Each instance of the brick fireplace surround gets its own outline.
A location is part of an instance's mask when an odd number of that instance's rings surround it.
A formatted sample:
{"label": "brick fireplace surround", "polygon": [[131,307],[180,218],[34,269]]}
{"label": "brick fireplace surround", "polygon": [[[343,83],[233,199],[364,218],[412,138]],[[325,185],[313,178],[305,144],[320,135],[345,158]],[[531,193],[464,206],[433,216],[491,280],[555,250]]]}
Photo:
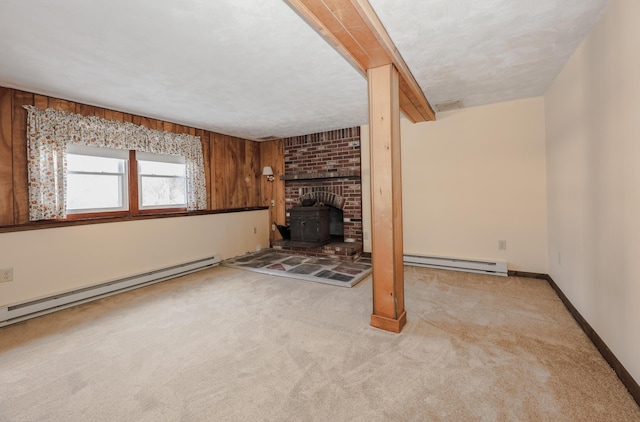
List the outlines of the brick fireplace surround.
{"label": "brick fireplace surround", "polygon": [[[344,225],[344,243],[339,246],[336,255],[342,255],[342,252],[355,253],[359,256],[362,249],[362,210],[361,173],[360,128],[355,127],[284,139],[284,149],[285,171],[283,178],[285,182],[285,207],[288,225],[291,207],[299,206],[303,198],[313,198],[322,203],[342,210]],[[331,251],[325,251],[325,254],[332,255]],[[321,255],[313,252],[308,255]]]}

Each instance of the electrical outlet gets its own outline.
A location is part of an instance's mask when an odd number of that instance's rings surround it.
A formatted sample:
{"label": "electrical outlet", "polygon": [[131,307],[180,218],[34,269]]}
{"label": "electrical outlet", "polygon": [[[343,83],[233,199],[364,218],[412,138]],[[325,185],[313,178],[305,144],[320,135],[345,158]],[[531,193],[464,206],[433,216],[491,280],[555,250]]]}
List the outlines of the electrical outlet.
{"label": "electrical outlet", "polygon": [[274,207],[275,205],[275,200],[272,199],[271,202],[271,206]]}
{"label": "electrical outlet", "polygon": [[4,269],[0,269],[0,282],[8,282],[13,280],[13,268],[8,268]]}
{"label": "electrical outlet", "polygon": [[507,248],[506,240],[499,240],[498,243],[498,249],[501,250],[506,250]]}

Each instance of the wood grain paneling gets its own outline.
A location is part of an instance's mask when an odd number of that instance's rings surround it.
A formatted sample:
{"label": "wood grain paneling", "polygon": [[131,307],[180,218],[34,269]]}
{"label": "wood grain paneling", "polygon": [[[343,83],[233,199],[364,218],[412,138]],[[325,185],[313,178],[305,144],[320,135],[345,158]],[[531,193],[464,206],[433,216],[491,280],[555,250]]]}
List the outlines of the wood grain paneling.
{"label": "wood grain paneling", "polygon": [[[207,203],[209,210],[222,210],[252,208],[262,205],[262,163],[260,143],[219,134],[186,126],[60,99],[0,87],[0,226],[25,225],[28,221],[27,140],[26,136],[27,112],[22,105],[35,105],[42,109],[53,108],[88,116],[92,116],[136,124],[152,129],[188,134],[200,137],[203,149],[206,182],[208,187]],[[283,165],[282,147],[279,158]],[[284,203],[284,191],[282,187],[282,203]],[[270,160],[279,159],[274,156]]]}
{"label": "wood grain paneling", "polygon": [[[155,120],[144,117],[139,117],[139,122],[138,124],[149,129],[156,129]],[[135,116],[134,118],[134,123],[135,121]]]}
{"label": "wood grain paneling", "polygon": [[40,109],[47,109],[49,106],[49,97],[37,94],[35,94],[34,97],[34,106]]}
{"label": "wood grain paneling", "polygon": [[15,90],[13,97],[12,128],[13,175],[14,207],[14,224],[22,224],[27,223],[29,218],[28,201],[28,178],[27,155],[27,138],[26,134],[27,122],[27,110],[24,109],[23,105],[34,105],[34,95],[30,93]]}
{"label": "wood grain paneling", "polygon": [[237,208],[258,206],[261,202],[261,194],[262,186],[260,178],[261,172],[260,144],[255,142],[229,136],[211,133],[210,138],[210,157],[211,165],[210,169],[212,188],[212,209]]}
{"label": "wood grain paneling", "polygon": [[105,115],[104,117],[109,120],[112,120],[122,122],[124,121],[124,114],[121,112],[116,111],[107,109],[106,111],[105,109]]}
{"label": "wood grain paneling", "polygon": [[260,147],[258,143],[251,141],[210,132],[204,132],[204,139],[208,141],[209,149],[208,153],[209,161],[208,172],[210,181],[211,209],[241,208],[259,206],[261,199],[261,187],[260,178],[261,170]]}
{"label": "wood grain paneling", "polygon": [[56,98],[49,98],[49,106],[47,107],[51,108],[71,113],[75,113],[75,103],[69,101]]}
{"label": "wood grain paneling", "polygon": [[13,98],[12,91],[7,88],[0,87],[0,226],[12,225],[14,220],[13,187],[13,164],[12,141],[12,116]]}
{"label": "wood grain paneling", "polygon": [[[261,206],[269,206],[270,243],[282,238],[277,230],[273,230],[273,223],[284,225],[286,221],[285,200],[285,183],[280,176],[284,175],[285,168],[284,163],[284,140],[275,140],[260,143],[260,163],[261,195]],[[261,176],[262,170],[266,166],[271,166],[273,170],[275,179],[273,182],[268,182],[265,176]],[[270,205],[273,199],[274,205]]]}
{"label": "wood grain paneling", "polygon": [[[274,195],[274,191],[273,184],[276,182],[268,182],[264,176],[260,176],[261,188],[261,205],[269,207],[269,237],[270,245],[272,245],[274,241],[281,238],[272,229],[272,225],[275,221],[274,214],[274,207],[272,207],[270,202]],[[260,155],[261,169],[266,166],[273,166],[273,160],[272,156],[274,149],[275,141],[260,142]],[[276,173],[276,169],[274,167],[274,173]],[[276,176],[276,180],[278,180],[278,176]]]}
{"label": "wood grain paneling", "polygon": [[216,171],[216,152],[214,146],[214,138],[215,134],[208,131],[204,131],[205,139],[209,140],[208,144],[209,158],[209,167],[207,171],[210,182],[208,186],[208,196],[211,202],[210,209],[213,210],[220,209],[217,199],[216,192],[217,188]]}
{"label": "wood grain paneling", "polygon": [[228,199],[229,195],[227,187],[228,185],[225,180],[228,173],[227,164],[227,144],[225,135],[212,134],[212,141],[211,146],[213,151],[214,167],[214,175],[213,180],[216,209],[223,209],[229,207]]}
{"label": "wood grain paneling", "polygon": [[[130,184],[129,200],[129,204],[130,210],[139,210],[140,203],[139,202],[139,187],[137,183]],[[129,177],[134,180],[138,180],[138,168],[136,158],[136,151],[129,151]]]}
{"label": "wood grain paneling", "polygon": [[105,118],[106,112],[105,108],[95,107],[94,114],[96,117]]}
{"label": "wood grain paneling", "polygon": [[189,129],[187,126],[181,125],[175,125],[175,133],[180,134],[189,134]]}
{"label": "wood grain paneling", "polygon": [[174,132],[175,130],[175,126],[173,123],[167,122],[162,122],[160,127],[159,125],[158,128],[159,130],[163,130],[167,132]]}
{"label": "wood grain paneling", "polygon": [[250,206],[259,206],[261,201],[260,194],[260,190],[261,186],[260,181],[261,170],[260,163],[260,146],[257,142],[245,141],[245,179],[247,183],[247,203]]}
{"label": "wood grain paneling", "polygon": [[277,140],[275,145],[274,156],[273,156],[275,165],[273,167],[275,177],[275,181],[273,182],[275,191],[274,196],[275,205],[274,216],[274,221],[280,224],[286,224],[285,189],[285,181],[279,177],[285,174],[284,149],[284,140]]}
{"label": "wood grain paneling", "polygon": [[235,180],[236,166],[235,157],[237,152],[233,149],[234,145],[230,136],[223,136],[224,144],[219,150],[219,160],[221,157],[224,161],[219,167],[224,171],[220,179],[225,186],[224,191],[226,192],[226,196],[222,200],[225,207],[231,208],[237,191],[237,183],[233,184],[229,183],[229,178],[232,174]]}
{"label": "wood grain paneling", "polygon": [[95,107],[93,106],[82,104],[77,103],[76,106],[76,113],[85,116],[94,116],[95,114]]}
{"label": "wood grain paneling", "polygon": [[[274,149],[275,141],[266,141],[260,143],[260,155],[261,169],[267,166],[273,166],[273,161],[272,154]],[[261,188],[261,205],[266,206],[270,206],[270,200],[273,195],[273,191],[271,188],[271,186],[264,176],[260,176]],[[275,174],[275,167],[274,172]]]}
{"label": "wood grain paneling", "polygon": [[244,141],[231,138],[229,147],[233,155],[230,162],[233,163],[233,168],[229,179],[235,179],[236,183],[232,185],[235,190],[231,200],[231,208],[235,208],[246,202],[247,192],[247,184],[244,178],[245,146]]}

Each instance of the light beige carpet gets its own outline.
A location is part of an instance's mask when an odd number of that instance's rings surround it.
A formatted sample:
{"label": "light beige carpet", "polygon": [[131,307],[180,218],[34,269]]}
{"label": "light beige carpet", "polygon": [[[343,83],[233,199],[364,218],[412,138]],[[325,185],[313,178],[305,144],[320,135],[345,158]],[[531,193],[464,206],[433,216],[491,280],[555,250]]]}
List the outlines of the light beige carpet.
{"label": "light beige carpet", "polygon": [[349,289],[220,267],[0,329],[0,421],[515,421],[640,421],[640,409],[544,281],[527,279],[484,276],[408,267],[406,271],[406,304],[409,322],[399,336],[370,328],[371,278]]}

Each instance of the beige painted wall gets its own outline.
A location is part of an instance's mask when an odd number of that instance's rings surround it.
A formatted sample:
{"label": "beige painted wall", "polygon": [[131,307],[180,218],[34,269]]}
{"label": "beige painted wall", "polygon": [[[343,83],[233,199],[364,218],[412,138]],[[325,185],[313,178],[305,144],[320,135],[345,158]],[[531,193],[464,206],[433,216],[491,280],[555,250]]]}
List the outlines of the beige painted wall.
{"label": "beige painted wall", "polygon": [[549,274],[636,380],[640,383],[640,117],[640,86],[638,80],[640,73],[640,2],[633,0],[612,0],[601,19],[570,60],[545,96],[547,137],[548,192]]}
{"label": "beige painted wall", "polygon": [[[401,123],[403,195],[404,252],[459,258],[508,261],[508,269],[542,273],[547,273],[546,202],[544,110],[543,98],[536,98],[440,113],[436,122],[413,124],[403,118]],[[370,251],[370,187],[368,158],[368,126],[362,127],[363,217],[365,236],[365,250]],[[507,240],[507,251],[498,250],[498,240]]]}
{"label": "beige painted wall", "polygon": [[0,283],[0,307],[96,284],[220,254],[223,259],[269,246],[268,237],[269,222],[267,209],[247,212],[157,219],[69,227],[0,234],[0,268],[14,267],[14,282]]}

